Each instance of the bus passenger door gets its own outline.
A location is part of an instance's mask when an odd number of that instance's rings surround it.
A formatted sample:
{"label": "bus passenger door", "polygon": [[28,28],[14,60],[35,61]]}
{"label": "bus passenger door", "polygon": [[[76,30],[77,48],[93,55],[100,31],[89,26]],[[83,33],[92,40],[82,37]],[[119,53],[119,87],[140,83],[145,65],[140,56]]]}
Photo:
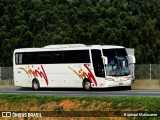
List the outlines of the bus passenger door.
{"label": "bus passenger door", "polygon": [[97,82],[99,87],[105,85],[105,76],[104,67],[103,63],[102,58],[101,50],[99,50],[93,49],[95,50],[91,50],[92,58],[93,66],[95,75],[97,79]]}
{"label": "bus passenger door", "polygon": [[103,62],[102,59],[101,55],[102,57],[101,52],[100,50],[91,50],[92,56],[93,66],[95,74],[97,77],[105,77],[104,68]]}

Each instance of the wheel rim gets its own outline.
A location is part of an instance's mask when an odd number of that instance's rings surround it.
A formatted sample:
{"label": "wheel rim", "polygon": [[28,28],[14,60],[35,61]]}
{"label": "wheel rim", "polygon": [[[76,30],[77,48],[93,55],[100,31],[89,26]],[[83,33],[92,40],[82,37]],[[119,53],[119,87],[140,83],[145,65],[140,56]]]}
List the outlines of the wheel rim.
{"label": "wheel rim", "polygon": [[34,89],[38,89],[38,83],[36,82],[34,82]]}
{"label": "wheel rim", "polygon": [[85,88],[88,89],[90,89],[90,82],[86,82],[85,84]]}

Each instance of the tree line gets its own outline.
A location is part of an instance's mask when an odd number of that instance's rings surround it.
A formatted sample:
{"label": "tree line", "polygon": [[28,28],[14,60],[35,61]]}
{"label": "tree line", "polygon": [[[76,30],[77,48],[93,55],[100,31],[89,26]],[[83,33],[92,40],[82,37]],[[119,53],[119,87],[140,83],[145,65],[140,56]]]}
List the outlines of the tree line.
{"label": "tree line", "polygon": [[160,1],[158,0],[0,0],[0,56],[0,66],[12,66],[12,58],[14,49],[18,48],[31,47],[41,47],[52,44],[67,44],[78,43],[87,44],[116,45],[120,45],[129,48],[135,48],[136,62],[139,64],[160,63]]}

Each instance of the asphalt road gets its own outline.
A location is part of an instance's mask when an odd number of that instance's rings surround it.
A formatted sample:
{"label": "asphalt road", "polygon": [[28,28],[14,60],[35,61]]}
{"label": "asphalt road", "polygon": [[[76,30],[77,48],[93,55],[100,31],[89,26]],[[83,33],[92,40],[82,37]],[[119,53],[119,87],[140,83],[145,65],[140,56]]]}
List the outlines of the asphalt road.
{"label": "asphalt road", "polygon": [[0,88],[0,94],[25,94],[44,95],[61,96],[116,96],[114,97],[123,96],[153,96],[160,97],[160,90],[127,90],[120,88],[98,89],[94,89],[91,91],[85,91],[82,89],[69,89],[65,88],[47,89],[40,89],[39,91],[35,91],[29,88]]}

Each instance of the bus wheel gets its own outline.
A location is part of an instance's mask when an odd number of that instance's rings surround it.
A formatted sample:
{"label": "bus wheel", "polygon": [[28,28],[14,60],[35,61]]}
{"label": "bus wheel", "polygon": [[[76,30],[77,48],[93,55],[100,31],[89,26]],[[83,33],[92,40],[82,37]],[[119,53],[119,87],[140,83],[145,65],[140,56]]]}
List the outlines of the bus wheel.
{"label": "bus wheel", "polygon": [[33,90],[39,90],[40,88],[40,87],[39,83],[37,79],[34,79],[32,82],[32,86]]}
{"label": "bus wheel", "polygon": [[86,78],[83,82],[83,88],[88,91],[91,90],[91,82],[87,79]]}
{"label": "bus wheel", "polygon": [[131,86],[127,86],[126,85],[125,90],[132,90]]}
{"label": "bus wheel", "polygon": [[122,90],[132,90],[131,86],[124,86],[123,85]]}

